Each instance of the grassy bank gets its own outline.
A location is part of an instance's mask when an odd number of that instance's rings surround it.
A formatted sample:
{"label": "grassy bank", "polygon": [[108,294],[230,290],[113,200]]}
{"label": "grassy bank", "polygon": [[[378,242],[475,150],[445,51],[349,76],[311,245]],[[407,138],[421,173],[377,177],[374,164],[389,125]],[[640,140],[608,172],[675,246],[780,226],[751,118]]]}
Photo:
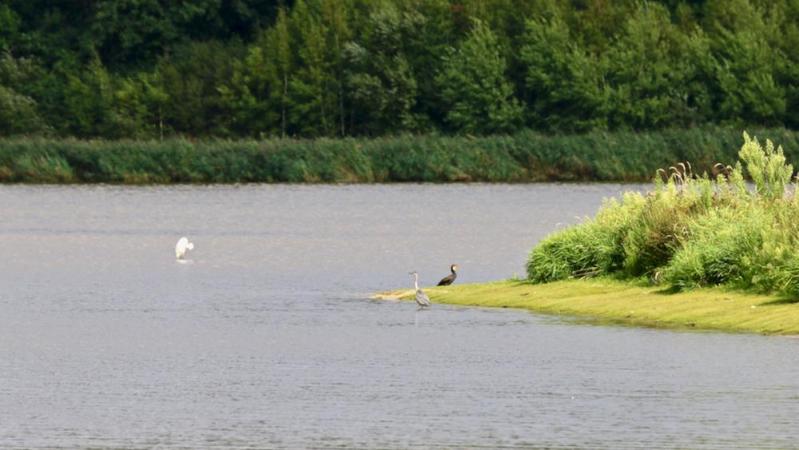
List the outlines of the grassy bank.
{"label": "grassy bank", "polygon": [[[433,302],[467,306],[521,308],[539,313],[575,316],[592,322],[668,328],[697,329],[784,335],[799,334],[799,306],[793,301],[772,296],[733,291],[719,287],[695,289],[689,292],[667,292],[661,287],[601,278],[586,280],[570,280],[541,284],[519,281],[505,281],[482,284],[457,285],[425,289]],[[413,300],[413,290],[401,290],[377,295],[383,299],[400,298],[406,300]]]}
{"label": "grassy bank", "polygon": [[[435,182],[620,181],[649,181],[655,170],[678,161],[691,160],[697,172],[708,170],[716,162],[731,163],[740,144],[740,130],[712,127],[642,133],[626,132],[599,132],[570,136],[546,136],[526,130],[509,136],[472,137],[410,136],[370,139],[329,139],[307,140],[278,139],[262,141],[193,141],[178,139],[162,141],[90,141],[35,138],[0,138],[0,182],[63,183],[224,183],[247,182]],[[799,132],[777,129],[753,131],[759,136],[780,142],[786,147],[789,160],[799,159]]]}

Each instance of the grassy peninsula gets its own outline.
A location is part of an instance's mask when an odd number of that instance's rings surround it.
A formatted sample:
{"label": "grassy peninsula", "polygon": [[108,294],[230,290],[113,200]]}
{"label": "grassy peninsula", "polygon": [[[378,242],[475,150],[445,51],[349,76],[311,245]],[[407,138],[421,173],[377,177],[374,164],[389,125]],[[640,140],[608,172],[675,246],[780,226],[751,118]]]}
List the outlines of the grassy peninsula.
{"label": "grassy peninsula", "polygon": [[[593,279],[569,280],[538,284],[522,281],[500,281],[491,283],[456,285],[444,287],[424,288],[434,303],[484,307],[519,308],[538,313],[571,316],[588,322],[682,329],[697,329],[782,335],[799,334],[799,304],[789,299],[768,295],[736,291],[718,287],[698,289],[676,293],[662,287],[603,278]],[[380,299],[399,299],[413,301],[414,290],[399,290],[376,295]]]}
{"label": "grassy peninsula", "polygon": [[654,188],[650,193],[627,192],[621,200],[608,200],[594,218],[556,232],[542,240],[531,252],[527,266],[528,279],[523,282],[465,286],[444,290],[434,289],[430,292],[434,301],[485,306],[521,307],[541,312],[577,315],[624,323],[784,334],[799,334],[799,196],[793,168],[786,160],[783,150],[767,140],[765,146],[745,133],[736,166],[715,164],[711,173],[697,174],[687,162],[657,171]]}
{"label": "grassy peninsula", "polygon": [[[715,162],[733,162],[741,131],[736,129],[708,126],[699,128],[643,132],[592,132],[583,134],[550,136],[532,131],[522,131],[509,135],[475,137],[467,136],[409,135],[375,138],[231,140],[88,140],[26,137],[0,138],[0,182],[47,183],[216,183],[279,182],[304,183],[439,182],[617,181],[628,182],[649,180],[656,169],[678,161],[693,161],[696,172],[710,171]],[[775,128],[756,130],[758,135],[781,142],[797,152],[788,157],[799,158],[799,132]]]}

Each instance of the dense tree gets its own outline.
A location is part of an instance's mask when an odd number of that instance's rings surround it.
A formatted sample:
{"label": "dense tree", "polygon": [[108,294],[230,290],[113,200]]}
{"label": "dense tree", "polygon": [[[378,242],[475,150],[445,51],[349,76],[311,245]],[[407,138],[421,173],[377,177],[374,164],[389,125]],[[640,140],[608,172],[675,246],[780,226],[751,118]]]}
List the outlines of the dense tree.
{"label": "dense tree", "polygon": [[581,131],[607,127],[607,110],[610,92],[605,80],[607,67],[606,60],[584,48],[571,32],[565,22],[558,15],[550,18],[534,19],[528,21],[521,53],[521,60],[526,69],[525,83],[529,108],[529,122],[538,128],[557,131]]}
{"label": "dense tree", "polygon": [[457,49],[452,49],[444,57],[443,66],[438,78],[442,100],[448,108],[447,121],[457,132],[489,134],[510,131],[520,123],[522,109],[513,94],[513,87],[505,77],[506,63],[494,34],[480,19],[475,19],[473,29]]}
{"label": "dense tree", "polygon": [[715,88],[715,104],[718,120],[738,123],[746,120],[759,124],[775,125],[782,123],[786,109],[786,85],[780,85],[777,81],[777,71],[784,62],[784,54],[768,39],[776,30],[762,9],[747,0],[733,0],[726,6],[709,4],[706,8],[706,18],[709,30],[715,37],[711,43],[714,62]]}
{"label": "dense tree", "polygon": [[417,96],[417,85],[413,70],[407,55],[406,43],[413,39],[412,36],[424,28],[425,20],[419,13],[404,13],[392,5],[377,9],[370,14],[364,27],[361,42],[348,42],[345,47],[347,91],[353,111],[349,119],[352,130],[358,133],[373,134],[415,129],[415,118],[413,112]]}
{"label": "dense tree", "polygon": [[18,34],[19,20],[18,16],[5,4],[0,4],[0,51],[9,51]]}
{"label": "dense tree", "polygon": [[731,0],[727,3],[686,0],[211,0],[182,1],[152,0],[7,0],[0,3],[0,135],[21,134],[118,138],[150,138],[174,135],[234,137],[383,135],[409,132],[504,133],[522,126],[555,133],[621,129],[643,130],[709,124],[761,125],[799,127],[799,5],[794,0]]}
{"label": "dense tree", "polygon": [[228,137],[231,133],[231,107],[220,88],[232,78],[234,71],[233,65],[240,57],[243,50],[236,45],[224,45],[216,41],[195,42],[179,47],[171,54],[161,58],[156,69],[160,82],[160,87],[170,98],[163,106],[164,121],[169,129],[195,135],[211,135]]}
{"label": "dense tree", "polygon": [[310,136],[321,135],[330,135],[335,124],[332,114],[337,110],[336,91],[332,82],[326,37],[327,29],[320,16],[321,0],[298,0],[292,12],[293,33],[296,38],[296,48],[297,66],[288,86],[290,100],[288,118],[291,134]]}
{"label": "dense tree", "polygon": [[642,129],[690,125],[709,109],[708,92],[695,89],[693,82],[700,73],[703,56],[707,56],[707,46],[702,33],[685,33],[680,31],[675,24],[671,23],[669,10],[658,4],[644,4],[636,9],[625,22],[617,40],[612,43],[607,53],[608,69],[607,77],[612,87],[609,105],[611,127],[627,127]]}
{"label": "dense tree", "polygon": [[22,91],[32,78],[36,77],[36,69],[31,60],[14,58],[8,52],[0,56],[0,134],[15,134],[41,132],[45,131],[45,124],[39,114],[36,101]]}

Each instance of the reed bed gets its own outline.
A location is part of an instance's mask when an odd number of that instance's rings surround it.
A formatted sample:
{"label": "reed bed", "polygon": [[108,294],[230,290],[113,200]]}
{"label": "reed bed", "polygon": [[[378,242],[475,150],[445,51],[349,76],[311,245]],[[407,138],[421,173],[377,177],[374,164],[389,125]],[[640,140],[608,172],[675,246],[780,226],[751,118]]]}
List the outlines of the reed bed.
{"label": "reed bed", "polygon": [[[708,127],[643,133],[631,132],[600,132],[563,136],[549,136],[525,130],[511,135],[481,137],[425,135],[404,135],[391,137],[300,140],[296,139],[246,140],[194,140],[174,138],[162,141],[57,139],[30,137],[0,139],[0,182],[55,183],[246,183],[251,182],[330,183],[425,182],[645,181],[650,179],[653,171],[674,161],[693,161],[697,171],[710,170],[716,161],[733,162],[740,132],[729,128]],[[787,148],[799,152],[799,132],[782,129],[756,130],[757,134],[785,144]],[[799,153],[789,153],[788,158],[799,157]]]}

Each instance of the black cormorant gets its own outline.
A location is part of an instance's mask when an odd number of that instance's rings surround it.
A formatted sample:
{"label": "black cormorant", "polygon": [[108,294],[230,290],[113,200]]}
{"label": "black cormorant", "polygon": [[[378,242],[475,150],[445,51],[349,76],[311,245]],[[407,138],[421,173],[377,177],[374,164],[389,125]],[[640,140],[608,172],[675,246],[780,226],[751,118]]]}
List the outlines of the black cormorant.
{"label": "black cormorant", "polygon": [[458,268],[457,264],[454,264],[450,266],[451,274],[447,276],[440,280],[440,281],[437,286],[445,286],[450,285],[454,282],[457,277],[457,273]]}

